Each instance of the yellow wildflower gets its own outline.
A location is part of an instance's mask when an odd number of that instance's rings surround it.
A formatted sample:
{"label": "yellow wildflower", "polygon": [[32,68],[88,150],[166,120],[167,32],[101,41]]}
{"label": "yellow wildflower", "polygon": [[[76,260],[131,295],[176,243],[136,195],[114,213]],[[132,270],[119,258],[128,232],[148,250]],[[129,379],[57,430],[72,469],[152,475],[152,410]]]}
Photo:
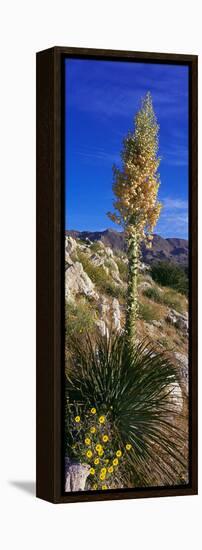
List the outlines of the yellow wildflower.
{"label": "yellow wildflower", "polygon": [[131,446],[132,448],[131,444],[127,443],[129,444],[126,444],[126,449],[127,451],[131,450]]}
{"label": "yellow wildflower", "polygon": [[99,463],[99,458],[95,458],[94,463],[96,465],[100,464]]}
{"label": "yellow wildflower", "polygon": [[105,478],[105,474],[101,473],[100,476],[100,480],[104,480]]}
{"label": "yellow wildflower", "polygon": [[88,438],[85,438],[85,443],[86,445],[90,445],[91,443],[91,442],[90,438],[86,437]]}
{"label": "yellow wildflower", "polygon": [[75,422],[78,423],[80,422],[80,416],[76,416],[75,418]]}
{"label": "yellow wildflower", "polygon": [[93,457],[92,456],[92,452],[93,451],[89,450],[86,452],[86,456],[89,458]]}
{"label": "yellow wildflower", "polygon": [[97,452],[101,451],[102,450],[102,446],[99,444],[97,444],[96,447],[95,447]]}
{"label": "yellow wildflower", "polygon": [[113,465],[116,466],[118,465],[118,460],[116,457],[113,461]]}
{"label": "yellow wildflower", "polygon": [[116,453],[116,455],[119,459],[122,455],[122,453],[119,449]]}
{"label": "yellow wildflower", "polygon": [[109,474],[113,473],[113,466],[110,466],[108,469],[108,473],[111,473]]}
{"label": "yellow wildflower", "polygon": [[102,490],[106,490],[107,489],[107,485],[102,485]]}
{"label": "yellow wildflower", "polygon": [[99,421],[101,425],[102,424],[105,422],[105,415],[104,417],[103,415],[99,417]]}
{"label": "yellow wildflower", "polygon": [[90,474],[93,475],[95,474],[95,469],[94,468],[90,468]]}
{"label": "yellow wildflower", "polygon": [[93,486],[93,490],[96,490],[97,488],[97,484],[94,484]]}
{"label": "yellow wildflower", "polygon": [[102,474],[106,475],[107,470],[105,469],[107,468],[102,468],[101,471]]}
{"label": "yellow wildflower", "polygon": [[106,443],[109,439],[108,435],[103,435],[102,439],[104,443],[105,442]]}
{"label": "yellow wildflower", "polygon": [[101,458],[103,456],[104,452],[105,451],[101,450],[99,452],[98,450],[98,454]]}
{"label": "yellow wildflower", "polygon": [[96,431],[96,428],[95,427],[91,427],[90,430],[90,431],[93,435]]}
{"label": "yellow wildflower", "polygon": [[91,411],[90,410],[91,414],[94,414],[92,415],[96,414],[96,408],[94,407],[90,409],[92,410]]}

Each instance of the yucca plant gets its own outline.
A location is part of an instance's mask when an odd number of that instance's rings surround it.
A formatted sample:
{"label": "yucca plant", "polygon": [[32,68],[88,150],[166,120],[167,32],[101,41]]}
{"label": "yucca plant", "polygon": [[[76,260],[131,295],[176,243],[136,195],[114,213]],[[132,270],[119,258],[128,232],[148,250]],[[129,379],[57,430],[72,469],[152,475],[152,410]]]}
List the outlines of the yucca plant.
{"label": "yucca plant", "polygon": [[[73,339],[70,344],[71,356],[66,375],[66,438],[67,454],[89,465],[99,479],[99,468],[105,469],[105,459],[107,464],[104,488],[112,488],[122,486],[146,486],[166,484],[175,484],[186,477],[186,464],[184,448],[185,442],[184,434],[180,426],[182,418],[173,395],[173,391],[179,381],[176,369],[164,353],[158,352],[147,342],[128,347],[124,335],[112,335],[108,338],[98,337],[93,343],[88,336],[83,342]],[[96,446],[101,440],[104,432],[107,437],[107,446],[103,448],[103,454],[101,463],[96,470],[94,464],[96,457]],[[94,440],[90,434],[92,425],[91,410],[96,411],[96,421],[99,427],[99,417],[105,418],[101,431],[96,429]],[[119,450],[121,454],[117,466],[109,476],[108,470]],[[90,439],[89,448],[91,452],[86,456],[85,438]],[[89,487],[93,488],[91,481]]]}

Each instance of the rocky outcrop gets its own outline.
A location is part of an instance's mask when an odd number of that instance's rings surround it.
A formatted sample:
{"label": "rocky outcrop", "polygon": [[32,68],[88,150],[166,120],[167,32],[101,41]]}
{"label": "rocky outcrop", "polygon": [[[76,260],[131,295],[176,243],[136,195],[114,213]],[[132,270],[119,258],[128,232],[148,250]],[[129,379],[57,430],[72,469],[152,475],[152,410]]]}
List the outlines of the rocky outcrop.
{"label": "rocky outcrop", "polygon": [[121,323],[121,314],[120,305],[118,299],[114,298],[111,303],[110,300],[103,296],[100,302],[98,307],[100,319],[96,321],[96,325],[99,329],[102,335],[108,335],[110,327],[115,330],[119,332],[122,330]]}
{"label": "rocky outcrop", "polygon": [[183,407],[183,399],[182,390],[179,384],[177,382],[169,385],[166,389],[166,393],[168,393],[170,401],[171,401],[172,405],[174,405],[174,408],[176,412],[181,412],[181,411]]}
{"label": "rocky outcrop", "polygon": [[85,489],[87,477],[89,476],[90,470],[90,466],[87,464],[82,464],[71,462],[67,457],[65,460],[65,492],[82,491],[86,490]]}
{"label": "rocky outcrop", "polygon": [[87,274],[84,270],[82,264],[77,261],[72,265],[66,268],[65,275],[65,298],[70,301],[74,300],[75,296],[79,294],[88,297],[98,300],[99,296],[95,290],[95,286]]}
{"label": "rocky outcrop", "polygon": [[75,251],[77,247],[77,243],[75,239],[74,239],[70,236],[66,236],[65,239],[65,253],[66,251],[69,255],[70,254]]}
{"label": "rocky outcrop", "polygon": [[173,352],[173,355],[176,362],[179,368],[179,370],[183,386],[183,387],[188,395],[189,383],[189,373],[188,356],[184,354],[177,352]]}
{"label": "rocky outcrop", "polygon": [[119,302],[115,297],[112,302],[112,325],[115,330],[119,332],[122,330],[121,323],[121,314]]}
{"label": "rocky outcrop", "polygon": [[182,314],[178,312],[173,309],[171,309],[167,315],[166,317],[166,321],[171,324],[175,326],[176,328],[180,330],[186,335],[188,334],[188,313]]}
{"label": "rocky outcrop", "polygon": [[[170,238],[165,239],[155,233],[152,244],[152,249],[148,249],[144,243],[142,243],[141,250],[143,261],[148,264],[163,260],[186,266],[188,263],[188,242],[186,239]],[[87,231],[83,232],[75,231],[67,231],[66,234],[70,235],[74,238],[80,239],[87,241],[103,243],[107,248],[111,248],[113,250],[126,251],[126,242],[124,233],[116,230],[109,229],[99,232],[91,232]]]}

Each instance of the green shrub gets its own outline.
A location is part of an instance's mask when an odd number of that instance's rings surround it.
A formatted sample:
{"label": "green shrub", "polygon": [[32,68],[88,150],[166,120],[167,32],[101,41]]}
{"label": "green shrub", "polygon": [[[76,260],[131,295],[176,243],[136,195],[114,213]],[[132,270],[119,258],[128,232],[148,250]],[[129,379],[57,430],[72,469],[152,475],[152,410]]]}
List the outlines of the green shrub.
{"label": "green shrub", "polygon": [[162,297],[162,303],[167,306],[174,309],[179,312],[182,313],[184,308],[183,307],[182,303],[180,301],[179,297],[177,297],[174,291],[173,291],[167,290],[169,291],[165,291]]}
{"label": "green shrub", "polygon": [[84,252],[78,251],[77,255],[78,261],[82,263],[84,269],[92,281],[101,292],[118,299],[123,299],[125,296],[125,289],[121,286],[115,284],[110,276],[111,275],[107,275],[103,267],[104,266],[95,266],[86,255]]}
{"label": "green shrub", "polygon": [[65,305],[65,331],[67,339],[73,335],[78,334],[82,334],[87,332],[92,333],[94,329],[94,322],[96,318],[96,312],[93,308],[89,302],[85,301],[85,299],[81,299],[81,300],[74,304],[74,303],[67,302]]}
{"label": "green shrub", "polygon": [[93,344],[88,336],[84,342],[77,338],[70,342],[71,351],[69,367],[67,370],[66,387],[65,442],[67,455],[81,463],[86,462],[92,470],[87,482],[88,489],[100,488],[117,488],[121,486],[141,486],[151,485],[151,471],[154,484],[174,484],[179,473],[186,471],[186,461],[183,454],[184,436],[179,426],[176,429],[176,421],[181,419],[180,413],[176,411],[175,402],[172,397],[172,384],[179,383],[177,369],[170,361],[165,353],[160,353],[147,341],[130,348],[127,344],[124,335],[116,336],[110,335],[110,338],[100,336]]}
{"label": "green shrub", "polygon": [[153,304],[145,303],[140,303],[139,306],[139,317],[147,322],[151,322],[153,320],[159,320],[161,317],[159,310],[159,308]]}
{"label": "green shrub", "polygon": [[151,265],[151,275],[154,281],[163,286],[170,287],[183,294],[187,296],[188,294],[188,276],[184,269],[171,263],[167,262],[160,262]]}
{"label": "green shrub", "polygon": [[104,249],[102,249],[99,241],[94,241],[90,246],[90,250],[95,253],[97,253]]}
{"label": "green shrub", "polygon": [[156,288],[152,287],[151,288],[147,288],[147,289],[143,291],[143,295],[157,303],[162,303],[162,297],[160,292]]}

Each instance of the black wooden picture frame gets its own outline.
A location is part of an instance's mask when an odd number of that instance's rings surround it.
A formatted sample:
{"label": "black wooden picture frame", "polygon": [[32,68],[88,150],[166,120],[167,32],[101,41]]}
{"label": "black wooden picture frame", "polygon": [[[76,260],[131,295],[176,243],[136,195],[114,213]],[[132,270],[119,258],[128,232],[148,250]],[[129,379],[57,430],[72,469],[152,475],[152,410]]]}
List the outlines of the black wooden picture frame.
{"label": "black wooden picture frame", "polygon": [[[153,497],[197,494],[197,306],[198,302],[197,293],[197,65],[197,55],[187,55],[89,49],[54,47],[37,53],[37,269],[37,482],[36,496],[54,503]],[[189,227],[190,251],[189,255],[190,277],[189,310],[190,325],[189,340],[189,481],[188,485],[152,488],[132,489],[125,489],[101,492],[95,491],[64,493],[63,466],[63,414],[64,392],[64,149],[64,58],[69,56],[83,58],[119,60],[128,60],[172,64],[185,64],[189,66]]]}

